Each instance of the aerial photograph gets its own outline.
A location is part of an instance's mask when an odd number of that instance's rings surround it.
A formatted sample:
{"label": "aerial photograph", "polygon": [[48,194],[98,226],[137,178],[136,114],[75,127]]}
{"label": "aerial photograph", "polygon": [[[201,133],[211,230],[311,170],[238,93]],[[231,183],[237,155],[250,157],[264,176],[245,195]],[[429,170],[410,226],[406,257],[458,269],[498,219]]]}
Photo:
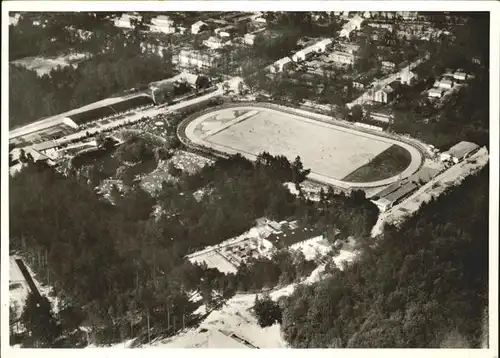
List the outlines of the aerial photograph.
{"label": "aerial photograph", "polygon": [[8,34],[3,35],[8,41],[8,148],[8,249],[3,260],[8,281],[8,331],[7,349],[46,348],[490,348],[490,275],[490,12],[370,11],[148,11],[112,11],[34,12],[9,11]]}

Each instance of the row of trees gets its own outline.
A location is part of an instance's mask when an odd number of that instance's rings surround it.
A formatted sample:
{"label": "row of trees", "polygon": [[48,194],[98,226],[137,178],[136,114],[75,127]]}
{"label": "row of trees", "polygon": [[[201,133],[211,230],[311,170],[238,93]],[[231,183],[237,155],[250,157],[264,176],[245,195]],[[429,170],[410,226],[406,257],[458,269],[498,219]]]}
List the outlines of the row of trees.
{"label": "row of trees", "polygon": [[424,205],[418,214],[406,221],[399,229],[389,227],[375,245],[367,245],[359,259],[344,270],[333,269],[330,277],[310,286],[301,286],[283,303],[282,328],[285,339],[295,348],[315,347],[320,348],[362,347],[367,348],[398,347],[402,348],[483,347],[488,333],[488,326],[483,314],[488,305],[488,179],[489,171],[486,167],[480,173],[466,179],[461,186]]}

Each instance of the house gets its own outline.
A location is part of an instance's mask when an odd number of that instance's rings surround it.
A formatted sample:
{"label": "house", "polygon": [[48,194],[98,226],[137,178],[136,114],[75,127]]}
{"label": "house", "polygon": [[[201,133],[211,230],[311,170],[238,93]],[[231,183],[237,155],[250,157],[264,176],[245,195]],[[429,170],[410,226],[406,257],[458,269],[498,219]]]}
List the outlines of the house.
{"label": "house", "polygon": [[360,46],[355,44],[343,43],[338,43],[337,49],[338,47],[339,51],[348,53],[352,54],[356,54],[359,50]]}
{"label": "house", "polygon": [[401,84],[410,85],[414,83],[418,78],[417,74],[412,71],[404,71],[401,75],[400,80]]}
{"label": "house", "polygon": [[383,103],[387,103],[391,102],[394,98],[395,97],[394,88],[388,85],[381,89],[377,90],[373,93],[373,100],[376,102]]}
{"label": "house", "polygon": [[197,34],[207,29],[208,27],[208,26],[205,22],[201,21],[199,21],[191,25],[191,33],[196,35]]}
{"label": "house", "polygon": [[440,154],[441,161],[451,161],[457,163],[467,158],[471,155],[475,153],[479,148],[477,144],[469,142],[463,141],[448,149],[449,150]]}
{"label": "house", "polygon": [[465,72],[458,70],[453,74],[453,77],[455,80],[464,81],[467,79],[467,74]]}
{"label": "house", "polygon": [[480,57],[474,56],[471,61],[472,61],[472,63],[479,65],[481,65],[482,61],[481,61]]}
{"label": "house", "polygon": [[441,80],[436,80],[433,87],[445,89],[451,89],[453,86],[453,80],[445,78]]}
{"label": "house", "polygon": [[350,65],[354,64],[355,58],[356,57],[352,54],[338,51],[333,51],[328,57],[328,62],[333,62],[337,64],[346,65]]}
{"label": "house", "polygon": [[18,22],[21,15],[18,13],[17,13],[13,15],[9,15],[9,25],[16,26]]}
{"label": "house", "polygon": [[133,23],[137,21],[138,22],[142,21],[142,16],[138,15],[123,14],[120,18],[116,18],[114,21],[114,25],[117,27],[122,28],[132,29],[134,28]]}
{"label": "house", "polygon": [[212,36],[208,39],[203,41],[203,45],[204,45],[209,48],[215,50],[215,49],[219,49],[227,45],[231,41],[226,41],[223,39]]}
{"label": "house", "polygon": [[428,90],[428,97],[431,98],[441,98],[443,95],[443,90],[440,88],[435,88],[435,87]]}
{"label": "house", "polygon": [[287,69],[291,66],[292,62],[292,61],[289,57],[285,57],[273,63],[270,67],[271,72],[274,73],[281,72]]}
{"label": "house", "polygon": [[256,35],[248,33],[246,35],[245,33],[243,40],[245,44],[250,45],[254,45],[254,43]]}
{"label": "house", "polygon": [[367,88],[371,83],[372,82],[370,78],[364,76],[360,76],[356,78],[355,78],[352,84],[355,89],[363,90]]}
{"label": "house", "polygon": [[236,27],[232,25],[228,25],[228,26],[221,27],[214,30],[214,33],[220,37],[229,37],[236,31]]}
{"label": "house", "polygon": [[344,37],[349,38],[352,32],[355,31],[360,30],[362,24],[365,20],[360,16],[356,15],[348,21],[349,22],[345,24],[340,32],[340,37]]}
{"label": "house", "polygon": [[215,68],[219,67],[222,63],[222,55],[214,52],[207,51],[193,50],[181,49],[176,59],[177,65],[181,68],[193,68],[204,69]]}
{"label": "house", "polygon": [[403,11],[401,12],[396,12],[396,15],[404,20],[409,21],[414,21],[418,19],[418,12],[414,11]]}
{"label": "house", "polygon": [[367,23],[367,26],[374,28],[380,29],[384,29],[390,32],[394,31],[393,30],[393,24],[389,23],[381,22],[371,22]]}
{"label": "house", "polygon": [[308,59],[315,53],[316,53],[316,48],[313,46],[309,46],[299,51],[292,56],[292,60],[295,62],[297,62],[304,61]]}
{"label": "house", "polygon": [[394,62],[388,61],[382,61],[381,65],[383,66],[381,67],[387,70],[392,70],[396,68],[396,64]]}
{"label": "house", "polygon": [[334,42],[330,39],[325,39],[315,44],[316,50],[318,52],[325,52],[332,47],[333,43]]}
{"label": "house", "polygon": [[176,30],[174,25],[174,21],[169,18],[169,17],[164,15],[160,15],[155,18],[151,19],[150,31],[155,32],[170,34],[175,33]]}

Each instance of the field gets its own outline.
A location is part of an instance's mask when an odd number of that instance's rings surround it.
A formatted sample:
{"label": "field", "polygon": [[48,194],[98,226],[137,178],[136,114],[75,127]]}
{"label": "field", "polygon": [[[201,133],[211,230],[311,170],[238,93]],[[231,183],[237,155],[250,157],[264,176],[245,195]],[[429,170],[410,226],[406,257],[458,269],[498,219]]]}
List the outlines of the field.
{"label": "field", "polygon": [[[310,178],[325,183],[342,187],[361,186],[378,186],[399,180],[399,175],[406,177],[418,170],[422,159],[418,150],[409,145],[388,138],[343,127],[268,108],[252,107],[240,107],[218,110],[199,117],[187,124],[184,134],[192,143],[230,154],[240,153],[253,161],[259,153],[266,151],[273,155],[284,155],[291,161],[300,156],[305,168],[311,169]],[[411,159],[404,167],[391,164],[392,158],[386,155],[380,158],[378,156],[395,145],[407,151]],[[350,174],[374,161],[380,167],[361,181],[349,181],[345,179]],[[388,175],[382,175],[387,169],[394,167]]]}
{"label": "field", "polygon": [[375,157],[367,164],[357,169],[342,179],[343,181],[354,182],[364,182],[372,180],[382,180],[397,175],[405,170],[411,164],[411,154],[405,149],[397,145],[393,145]]}

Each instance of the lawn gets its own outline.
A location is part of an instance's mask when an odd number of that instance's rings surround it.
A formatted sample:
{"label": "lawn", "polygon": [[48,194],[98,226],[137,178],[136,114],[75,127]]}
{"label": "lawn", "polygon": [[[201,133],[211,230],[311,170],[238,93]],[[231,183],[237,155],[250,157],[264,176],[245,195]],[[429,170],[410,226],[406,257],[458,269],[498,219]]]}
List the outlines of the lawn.
{"label": "lawn", "polygon": [[405,149],[397,145],[393,145],[373,158],[369,163],[358,168],[343,178],[342,180],[348,182],[366,182],[386,179],[397,175],[405,170],[411,164],[411,154]]}

